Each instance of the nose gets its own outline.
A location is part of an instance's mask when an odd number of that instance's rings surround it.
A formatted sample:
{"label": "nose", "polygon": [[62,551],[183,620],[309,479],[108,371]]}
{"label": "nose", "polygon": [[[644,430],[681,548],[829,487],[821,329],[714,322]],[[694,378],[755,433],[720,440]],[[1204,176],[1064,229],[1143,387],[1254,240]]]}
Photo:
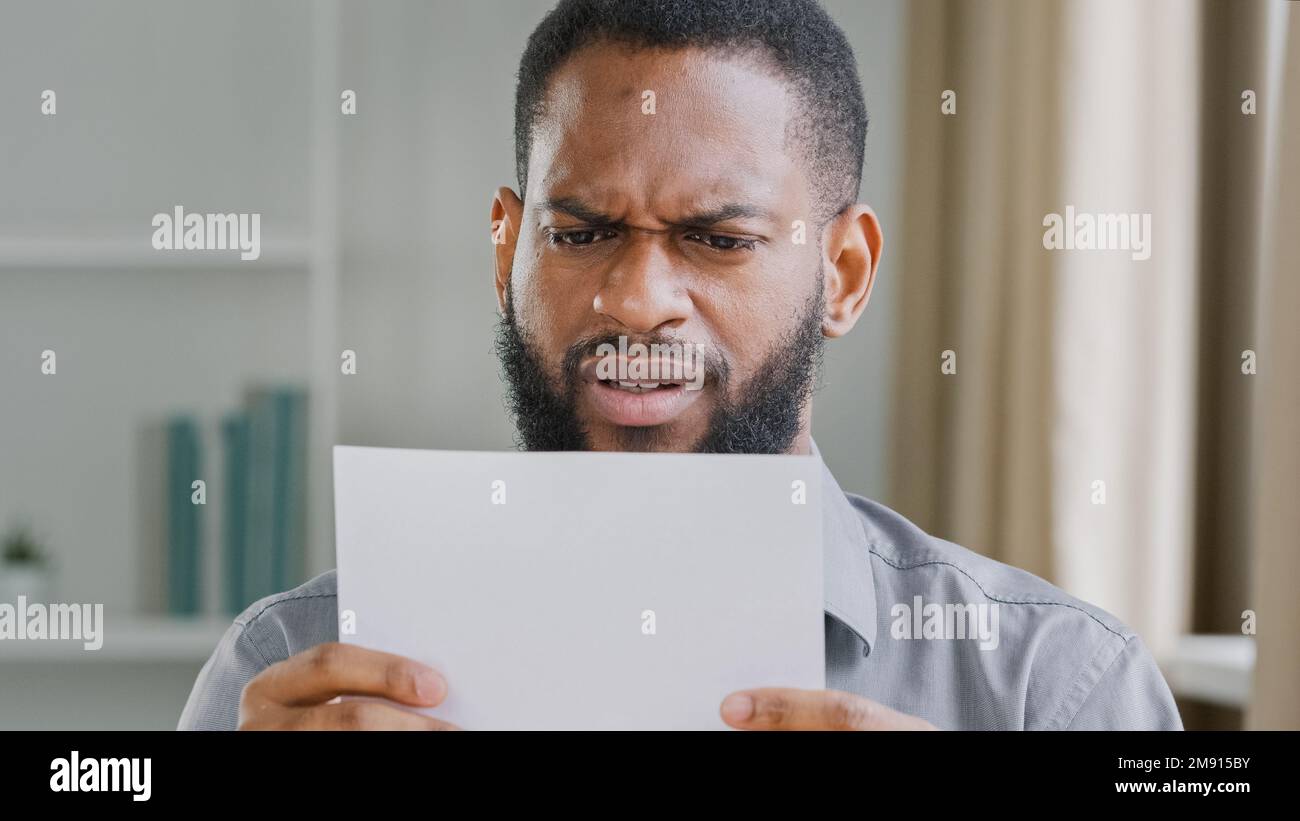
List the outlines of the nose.
{"label": "nose", "polygon": [[594,311],[613,320],[633,333],[649,333],[664,326],[675,327],[685,321],[691,309],[691,301],[678,270],[674,265],[667,244],[670,238],[660,233],[644,234],[633,232],[622,251],[612,262],[593,300]]}

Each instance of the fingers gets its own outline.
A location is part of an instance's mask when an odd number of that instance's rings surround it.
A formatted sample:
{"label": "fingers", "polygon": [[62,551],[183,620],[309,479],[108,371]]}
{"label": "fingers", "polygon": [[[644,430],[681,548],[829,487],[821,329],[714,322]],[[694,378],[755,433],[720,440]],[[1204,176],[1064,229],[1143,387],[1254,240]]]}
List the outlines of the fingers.
{"label": "fingers", "polygon": [[452,731],[461,729],[450,723],[378,701],[345,701],[338,703],[329,703],[299,711],[292,728],[300,730],[369,730],[392,731]]}
{"label": "fingers", "polygon": [[871,700],[845,692],[829,690],[806,690],[782,688],[764,688],[730,694],[723,702],[720,715],[727,724],[740,729],[763,730],[915,730],[935,728],[923,719],[901,713]]}
{"label": "fingers", "polygon": [[431,707],[441,702],[448,692],[445,680],[433,669],[407,658],[357,646],[333,642],[321,644],[273,665],[251,680],[244,690],[243,699],[253,709],[269,704],[285,706],[307,706],[319,704],[342,694],[373,696],[412,706]]}

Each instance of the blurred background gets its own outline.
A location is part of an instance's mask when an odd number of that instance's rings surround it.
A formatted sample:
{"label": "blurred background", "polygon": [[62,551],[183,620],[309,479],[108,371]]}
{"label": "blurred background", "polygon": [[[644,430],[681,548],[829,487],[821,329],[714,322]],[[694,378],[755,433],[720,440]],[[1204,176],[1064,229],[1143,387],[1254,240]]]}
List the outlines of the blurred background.
{"label": "blurred background", "polygon": [[[459,449],[512,448],[492,341],[496,318],[487,205],[496,186],[513,183],[513,81],[523,44],[551,0],[126,2],[0,2],[0,598],[105,604],[106,643],[94,654],[63,642],[0,642],[0,728],[173,728],[198,670],[234,614],[258,597],[293,586],[334,566],[329,446],[340,444]],[[896,508],[930,532],[1034,572],[1119,616],[1154,649],[1191,728],[1300,728],[1300,520],[1294,494],[1300,485],[1300,346],[1295,319],[1300,302],[1300,14],[1281,0],[978,2],[843,0],[825,3],[854,45],[871,118],[862,194],[884,223],[886,245],[872,299],[856,331],[829,346],[814,418],[816,440],[842,486]],[[188,211],[261,213],[262,256],[153,251],[151,217],[179,205]],[[1050,251],[1042,245],[1044,215],[1078,212],[1152,214],[1152,255],[1136,262],[1127,251]],[[355,91],[356,114],[340,114],[343,90]],[[341,374],[343,351],[355,353],[356,374]],[[194,505],[193,476],[204,480],[204,505]],[[56,92],[54,114],[42,113],[44,90]]]}

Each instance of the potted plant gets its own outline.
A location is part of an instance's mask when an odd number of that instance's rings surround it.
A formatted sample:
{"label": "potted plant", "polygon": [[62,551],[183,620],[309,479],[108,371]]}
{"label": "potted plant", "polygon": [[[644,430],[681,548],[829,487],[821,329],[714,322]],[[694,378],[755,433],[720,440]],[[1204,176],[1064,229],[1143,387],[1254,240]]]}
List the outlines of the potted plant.
{"label": "potted plant", "polygon": [[42,550],[26,528],[19,527],[10,531],[0,543],[0,602],[16,605],[18,595],[24,595],[28,603],[37,602],[45,603],[49,592],[50,563]]}

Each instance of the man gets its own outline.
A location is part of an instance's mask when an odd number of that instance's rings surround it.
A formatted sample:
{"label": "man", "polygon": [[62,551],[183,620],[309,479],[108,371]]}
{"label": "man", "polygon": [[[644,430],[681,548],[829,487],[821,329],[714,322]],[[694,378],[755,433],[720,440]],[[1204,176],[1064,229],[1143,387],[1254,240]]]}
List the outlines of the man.
{"label": "man", "polygon": [[[810,399],[823,340],[849,333],[867,304],[884,241],[872,209],[857,202],[867,121],[854,58],[842,33],[813,0],[562,0],[533,33],[521,62],[516,103],[517,192],[501,187],[491,207],[496,291],[502,316],[498,347],[522,446],[536,450],[579,449],[813,454]],[[1140,639],[1109,615],[1028,574],[929,536],[887,508],[844,492],[824,470],[827,690],[758,689],[730,695],[718,708],[726,723],[741,729],[1181,729],[1171,694]],[[448,728],[447,724],[403,707],[436,706],[455,683],[413,661],[338,643],[333,572],[253,605],[237,619],[201,673],[179,724],[183,728]],[[682,343],[702,351],[703,379],[697,391],[678,381],[610,378],[596,367],[598,349],[622,343]],[[341,702],[341,694],[366,694],[377,699]]]}

